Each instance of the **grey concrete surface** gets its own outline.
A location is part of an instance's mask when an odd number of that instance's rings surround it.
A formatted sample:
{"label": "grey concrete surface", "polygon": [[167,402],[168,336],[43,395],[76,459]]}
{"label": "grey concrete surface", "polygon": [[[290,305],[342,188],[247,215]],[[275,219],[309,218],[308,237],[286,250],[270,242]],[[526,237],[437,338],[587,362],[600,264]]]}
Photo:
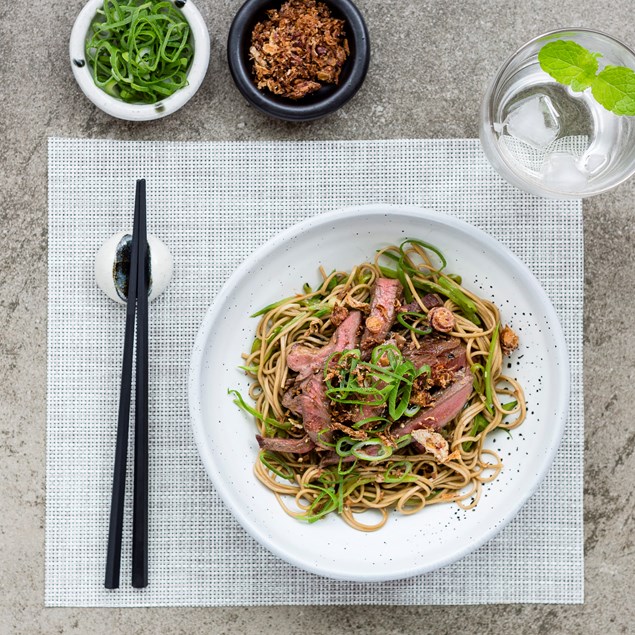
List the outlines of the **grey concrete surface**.
{"label": "grey concrete surface", "polygon": [[321,122],[293,125],[270,121],[248,107],[235,89],[226,66],[224,44],[230,22],[241,0],[196,0],[212,33],[212,58],[206,81],[197,96],[179,113],[153,124],[125,124],[97,111],[76,88],[68,63],[67,46],[71,25],[82,4],[81,0],[13,2],[0,2],[0,219],[0,480],[0,633],[280,633],[486,633],[634,633],[635,529],[633,485],[635,474],[635,431],[632,402],[635,368],[632,325],[635,312],[635,179],[609,194],[585,202],[585,401],[586,423],[585,493],[586,604],[569,606],[394,607],[171,609],[46,609],[43,605],[44,570],[47,253],[47,139],[48,135],[134,139],[202,140],[439,137],[476,137],[479,100],[489,77],[512,50],[533,35],[562,26],[598,27],[635,46],[635,24],[631,0],[597,3],[590,0],[537,0],[526,2],[455,0],[359,0],[372,38],[373,57],[368,79],[358,96],[340,112]]}

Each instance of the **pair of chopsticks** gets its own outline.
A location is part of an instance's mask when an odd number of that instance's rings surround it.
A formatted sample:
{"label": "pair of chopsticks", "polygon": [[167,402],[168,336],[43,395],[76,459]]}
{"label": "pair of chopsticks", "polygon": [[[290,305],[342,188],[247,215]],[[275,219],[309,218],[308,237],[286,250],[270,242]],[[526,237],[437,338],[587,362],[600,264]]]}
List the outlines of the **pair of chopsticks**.
{"label": "pair of chopsticks", "polygon": [[123,360],[120,393],[112,494],[105,580],[105,587],[110,589],[119,588],[129,427],[135,320],[136,315],[137,340],[136,355],[136,390],[134,466],[133,535],[132,548],[132,587],[142,588],[148,585],[148,292],[146,265],[148,251],[146,217],[146,181],[142,179],[136,182],[134,217],[129,274]]}

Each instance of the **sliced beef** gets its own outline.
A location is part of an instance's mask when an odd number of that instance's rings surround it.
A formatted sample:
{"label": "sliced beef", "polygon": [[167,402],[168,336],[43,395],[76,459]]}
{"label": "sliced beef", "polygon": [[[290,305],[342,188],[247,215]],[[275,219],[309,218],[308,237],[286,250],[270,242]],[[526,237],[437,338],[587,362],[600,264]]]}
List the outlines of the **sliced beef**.
{"label": "sliced beef", "polygon": [[[425,307],[429,310],[436,307],[440,307],[444,305],[443,301],[439,295],[434,293],[424,295],[421,299]],[[402,306],[398,310],[398,312],[414,312],[421,313],[421,308],[416,300],[408,304]]]}
{"label": "sliced beef", "polygon": [[459,339],[455,338],[437,337],[433,336],[423,338],[420,342],[420,347],[416,348],[412,342],[405,345],[402,351],[405,358],[413,362],[418,369],[424,365],[435,366],[442,366],[446,369],[452,371],[461,370],[466,364],[466,353],[465,348]]}
{"label": "sliced beef", "polygon": [[375,346],[383,343],[394,322],[396,310],[397,301],[402,292],[403,288],[398,280],[386,278],[377,278],[373,292],[370,309],[370,313],[365,322],[365,329],[361,341],[361,351],[368,354]]}
{"label": "sliced beef", "polygon": [[359,408],[352,417],[352,421],[356,423],[364,419],[372,417],[378,417],[382,415],[385,408],[385,404],[380,405],[364,405]]}
{"label": "sliced beef", "polygon": [[417,429],[428,428],[436,431],[442,428],[459,414],[472,393],[473,385],[473,375],[469,369],[465,368],[456,373],[455,380],[450,386],[434,394],[435,401],[434,405],[423,409],[412,418],[406,418],[397,423],[392,431],[393,435],[397,438],[410,433]]}
{"label": "sliced beef", "polygon": [[298,373],[297,381],[300,381],[323,369],[328,359],[333,353],[356,348],[357,344],[358,330],[361,324],[361,312],[353,311],[348,316],[337,328],[329,342],[321,348],[312,348],[302,344],[293,344],[287,356],[287,366]]}
{"label": "sliced beef", "polygon": [[435,293],[430,293],[432,294],[427,294],[421,298],[424,305],[428,310],[432,309],[432,308],[444,306],[444,303],[442,299],[439,295]]}
{"label": "sliced beef", "polygon": [[287,438],[270,438],[257,435],[255,436],[261,449],[263,449],[280,452],[285,452],[299,454],[304,454],[309,452],[316,447],[311,439],[307,436],[301,439]]}
{"label": "sliced beef", "polygon": [[323,454],[323,457],[320,462],[320,467],[326,467],[331,465],[335,465],[339,463],[341,458],[342,463],[349,463],[354,461],[355,457],[351,455],[345,457],[341,457],[334,451],[330,451]]}
{"label": "sliced beef", "polygon": [[284,393],[281,401],[283,406],[298,416],[301,416],[302,412],[301,407],[301,392],[305,380],[300,382],[294,382]]}
{"label": "sliced beef", "polygon": [[329,442],[332,437],[332,433],[329,429],[331,418],[330,414],[329,401],[326,395],[325,385],[321,374],[313,374],[305,383],[302,390],[300,401],[304,428],[311,440],[319,446],[321,445],[318,439],[318,433],[322,430],[328,430],[321,435],[323,441]]}

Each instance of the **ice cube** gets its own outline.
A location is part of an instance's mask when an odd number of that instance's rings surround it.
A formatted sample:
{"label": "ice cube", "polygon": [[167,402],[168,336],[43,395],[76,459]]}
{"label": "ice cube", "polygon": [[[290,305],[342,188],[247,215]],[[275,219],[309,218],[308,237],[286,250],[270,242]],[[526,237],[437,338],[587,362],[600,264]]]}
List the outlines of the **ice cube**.
{"label": "ice cube", "polygon": [[542,167],[543,182],[547,186],[568,193],[577,194],[586,187],[588,180],[584,173],[581,170],[575,157],[569,154],[560,152],[555,152],[548,155],[545,160]]}
{"label": "ice cube", "polygon": [[521,100],[515,104],[504,121],[508,134],[526,143],[532,147],[539,150],[544,149],[557,138],[560,130],[559,116],[550,98],[546,95],[536,94]]}
{"label": "ice cube", "polygon": [[590,174],[596,173],[606,165],[608,161],[608,157],[604,154],[592,153],[586,157],[584,165],[586,171]]}

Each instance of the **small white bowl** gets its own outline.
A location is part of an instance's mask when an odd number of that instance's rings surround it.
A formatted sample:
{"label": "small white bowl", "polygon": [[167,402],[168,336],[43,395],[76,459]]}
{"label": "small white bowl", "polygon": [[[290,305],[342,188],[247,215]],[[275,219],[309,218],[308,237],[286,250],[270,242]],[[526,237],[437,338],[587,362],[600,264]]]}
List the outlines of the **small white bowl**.
{"label": "small white bowl", "polygon": [[130,104],[109,95],[94,83],[90,67],[85,57],[85,44],[88,31],[98,9],[103,6],[105,0],[89,0],[79,14],[72,29],[69,48],[71,65],[75,78],[86,97],[107,114],[120,119],[132,121],[147,121],[162,118],[174,112],[187,103],[196,92],[204,79],[208,66],[210,54],[210,40],[207,27],[202,16],[191,0],[170,0],[183,14],[190,26],[194,47],[194,57],[188,75],[188,85],[178,90],[172,95],[154,104]]}

